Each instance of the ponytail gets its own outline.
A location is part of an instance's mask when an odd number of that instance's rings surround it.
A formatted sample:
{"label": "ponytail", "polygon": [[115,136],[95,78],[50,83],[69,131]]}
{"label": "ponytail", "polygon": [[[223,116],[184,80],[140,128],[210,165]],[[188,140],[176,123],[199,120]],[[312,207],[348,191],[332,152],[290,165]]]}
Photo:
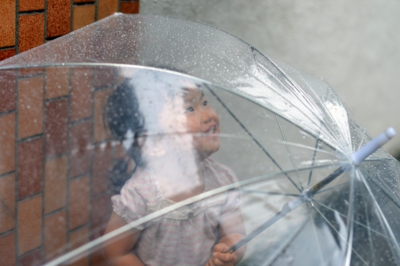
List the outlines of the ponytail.
{"label": "ponytail", "polygon": [[105,104],[103,112],[103,120],[105,125],[112,136],[124,144],[128,143],[128,145],[124,145],[127,153],[131,159],[135,162],[135,168],[131,173],[127,173],[129,158],[124,158],[120,159],[112,166],[109,177],[111,189],[114,193],[119,194],[122,187],[135,171],[138,166],[143,166],[144,164],[141,150],[138,144],[138,137],[145,132],[145,123],[144,118],[139,109],[139,103],[133,87],[128,79],[118,86],[114,92],[110,95]]}

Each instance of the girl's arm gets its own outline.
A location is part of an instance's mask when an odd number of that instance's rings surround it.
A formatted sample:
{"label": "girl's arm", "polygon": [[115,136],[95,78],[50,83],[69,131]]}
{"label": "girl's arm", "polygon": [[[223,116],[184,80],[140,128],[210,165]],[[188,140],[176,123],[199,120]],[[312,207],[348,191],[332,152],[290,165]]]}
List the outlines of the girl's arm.
{"label": "girl's arm", "polygon": [[[130,231],[114,239],[107,242],[103,245],[103,250],[106,258],[109,264],[115,266],[129,265],[138,266],[143,266],[143,264],[138,257],[131,252],[131,251],[135,245],[140,233],[139,231]],[[106,234],[119,228],[123,226],[127,225],[126,221],[114,212],[113,212],[109,221],[105,232]]]}
{"label": "girl's arm", "polygon": [[246,249],[246,245],[242,247],[233,253],[225,253],[230,247],[240,241],[245,235],[245,231],[243,218],[239,208],[231,212],[222,216],[220,223],[220,235],[221,237],[216,245],[214,246],[213,253],[206,266],[223,265],[234,265],[240,261],[244,255]]}

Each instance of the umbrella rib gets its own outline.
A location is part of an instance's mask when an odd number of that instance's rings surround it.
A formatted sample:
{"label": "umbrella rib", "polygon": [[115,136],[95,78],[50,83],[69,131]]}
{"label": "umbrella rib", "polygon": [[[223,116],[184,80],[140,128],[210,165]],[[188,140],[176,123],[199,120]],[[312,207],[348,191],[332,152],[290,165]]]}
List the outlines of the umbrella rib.
{"label": "umbrella rib", "polygon": [[[320,241],[318,237],[317,236],[316,228],[315,227],[315,223],[311,223],[312,225],[314,235],[318,245],[316,246],[318,246],[318,250],[321,258],[321,261],[323,261],[323,257],[325,256],[323,256],[319,243],[320,245]],[[307,204],[307,209],[309,216],[310,217],[311,217],[310,204]]]}
{"label": "umbrella rib", "polygon": [[[319,214],[323,217],[329,226],[331,226],[332,229],[337,233],[339,237],[343,239],[345,241],[346,245],[350,247],[350,245],[347,240],[348,239],[345,239],[329,221],[318,209],[319,208],[315,208]],[[367,262],[364,261],[360,254],[358,254],[358,252],[354,250],[354,249],[351,245],[351,249],[354,253],[355,254],[360,258],[365,265],[368,265]],[[314,200],[313,202],[315,202]]]}
{"label": "umbrella rib", "polygon": [[[368,233],[368,237],[371,251],[375,249],[374,248],[372,238],[371,231],[368,230],[367,233]],[[366,202],[364,202],[365,216],[365,217],[369,217],[369,213],[366,205]],[[371,252],[373,259],[374,262],[375,260],[375,253],[373,252]],[[368,228],[370,223],[369,219],[366,219],[366,221],[368,225]]]}
{"label": "umbrella rib", "polygon": [[[313,150],[314,152],[315,148],[316,147],[310,147],[305,145],[301,145],[297,143],[286,142],[287,145],[290,145],[295,147],[299,147],[304,149]],[[338,153],[334,152],[336,153],[325,151],[327,150],[319,149],[317,148],[319,152],[324,153],[330,155],[335,154],[335,155]],[[317,137],[316,137],[312,135],[315,138],[319,138]],[[320,138],[319,141],[322,141]],[[331,146],[328,147],[332,148]],[[309,134],[308,131],[307,134]]]}
{"label": "umbrella rib", "polygon": [[400,206],[398,202],[397,204],[397,202],[390,194],[386,189],[386,188],[383,187],[372,178],[367,178],[372,182],[378,187],[379,187],[386,196],[400,209]]}
{"label": "umbrella rib", "polygon": [[[356,221],[353,218],[352,222],[365,228],[372,232],[376,233],[376,234],[386,238],[388,238],[388,237],[381,233],[375,230],[360,222]],[[334,212],[335,210],[329,207],[324,204],[314,200],[313,202],[329,210]],[[348,219],[348,218],[345,214],[339,213],[342,217]]]}
{"label": "umbrella rib", "polygon": [[[381,221],[386,229],[387,233],[390,235],[391,239],[389,237],[389,240],[393,240],[395,241],[391,241],[396,247],[398,253],[400,251],[400,247],[398,241],[397,243],[396,238],[394,235],[393,231],[390,226],[386,218],[383,214],[383,212],[375,197],[374,197],[370,187],[366,181],[365,180],[365,179],[360,176],[358,176],[362,181],[367,189],[367,190],[371,196],[372,199],[380,216],[377,217],[380,217]],[[359,172],[357,172],[357,175],[359,175]],[[398,260],[400,256],[398,254]],[[397,253],[395,252],[394,252],[395,254]]]}
{"label": "umbrella rib", "polygon": [[[273,66],[277,70],[278,70],[283,77],[288,81],[288,85],[293,88],[297,93],[290,94],[302,103],[305,99],[309,104],[316,102],[314,98],[310,99],[302,92],[304,92],[298,84],[282,69],[273,61],[269,58],[265,57]],[[283,83],[280,79],[276,78],[267,68],[257,63],[256,65],[258,69],[261,67],[267,72],[273,76],[275,81],[281,85],[281,86],[286,87],[287,85]],[[296,106],[296,109],[311,121],[318,120],[321,122],[320,127],[323,122],[315,116],[311,118]],[[328,110],[327,112],[325,106],[322,102],[321,104],[321,100],[317,95],[320,105],[317,106],[319,107],[323,106],[324,114],[332,118],[331,114]],[[257,62],[257,56],[256,51],[262,55],[255,47],[251,47],[252,54],[255,61]],[[325,133],[334,137],[334,136],[331,132],[327,131]],[[254,75],[253,77],[258,80],[262,83],[266,84]],[[281,94],[279,94],[283,99],[288,99]],[[297,95],[303,95],[304,99],[301,98]]]}
{"label": "umbrella rib", "polygon": [[[47,266],[53,266],[58,265],[72,259],[80,256],[89,250],[93,249],[99,246],[104,242],[108,241],[134,228],[139,225],[178,209],[182,207],[201,200],[233,189],[237,189],[238,187],[255,183],[274,177],[283,173],[275,173],[266,175],[255,177],[248,180],[244,180],[237,183],[232,184],[208,191],[201,194],[177,203],[153,213],[149,214],[122,227],[98,238],[90,242],[85,244],[80,247],[69,252],[45,264]],[[321,165],[316,168],[330,167],[332,165]],[[310,170],[310,167],[309,167],[299,169],[299,170],[306,171]],[[290,170],[286,172],[288,173],[294,172]]]}
{"label": "umbrella rib", "polygon": [[363,161],[366,162],[376,162],[389,161],[393,161],[393,158],[370,158],[372,159],[367,158]]}
{"label": "umbrella rib", "polygon": [[[352,221],[354,221],[354,202],[355,204],[354,195],[354,178],[351,178],[350,180],[348,204],[347,216],[347,220],[346,224],[348,232],[347,234],[347,238],[348,246],[345,252],[345,265],[350,265],[351,261],[351,254],[350,250],[355,250],[353,249],[353,245],[354,227]],[[352,176],[354,176],[354,168],[351,169],[352,173]],[[363,259],[360,256],[361,260]]]}
{"label": "umbrella rib", "polygon": [[278,168],[290,181],[298,190],[300,192],[301,190],[297,185],[283,169],[275,160],[269,153],[261,144],[241,122],[225,104],[215,92],[206,84],[205,83],[205,87],[211,92],[232,117],[242,128],[252,139],[257,145],[270,159]]}
{"label": "umbrella rib", "polygon": [[275,118],[279,128],[280,132],[285,144],[286,149],[289,154],[290,160],[292,165],[295,170],[296,176],[299,184],[301,188],[302,191],[304,188],[298,174],[297,169],[297,168],[294,163],[291,150],[289,146],[285,143],[287,143],[286,137],[284,133],[281,125],[277,115],[275,113]]}
{"label": "umbrella rib", "polygon": [[[252,96],[239,90],[233,90],[229,88],[223,86],[219,87],[219,88],[225,91],[238,96],[242,97],[242,98],[247,100],[252,103],[269,110],[272,111],[271,108],[260,102],[250,98]],[[337,149],[337,145],[334,144],[328,141],[326,141],[320,140],[322,141],[328,146],[331,148],[339,152],[341,151]],[[316,137],[314,133],[313,134],[314,130],[310,130],[310,128],[301,128],[306,132],[314,137]],[[265,85],[265,83],[257,77],[253,76],[256,80]],[[281,118],[286,120],[291,123],[293,123],[294,122],[289,119],[282,116],[281,117]],[[205,85],[210,82],[207,82],[209,81],[202,79],[198,79],[203,81]],[[296,107],[297,110],[305,115],[300,109]],[[314,120],[316,119],[311,119],[311,123],[312,121],[315,126]],[[183,76],[185,76],[192,77],[187,75],[180,73]],[[282,95],[279,96],[283,97]],[[307,118],[309,118],[308,115]]]}
{"label": "umbrella rib", "polygon": [[272,217],[251,232],[238,242],[230,247],[226,252],[234,252],[241,247],[268,228],[283,217],[290,212],[295,209],[306,201],[309,201],[318,191],[331,182],[339,176],[345,171],[347,170],[348,166],[341,166],[325,178],[316,184],[305,194],[291,201],[284,204],[281,210]]}
{"label": "umbrella rib", "polygon": [[294,238],[300,233],[305,226],[308,221],[308,219],[305,219],[302,224],[298,227],[298,229],[293,232],[293,234],[285,239],[284,239],[283,243],[276,252],[273,253],[269,260],[268,260],[263,264],[265,265],[269,265],[274,262],[281,253],[282,251],[283,250],[289,246]]}
{"label": "umbrella rib", "polygon": [[270,195],[287,196],[298,197],[301,195],[299,194],[282,193],[276,192],[270,192],[258,190],[242,189],[240,189],[241,192],[250,193],[256,193]]}
{"label": "umbrella rib", "polygon": [[[319,143],[319,138],[317,138],[316,141],[315,148],[313,154],[312,162],[311,166],[314,166],[315,162],[316,155]],[[313,169],[311,169],[309,175],[308,179],[307,188],[311,187],[310,186],[312,176],[313,172]]]}

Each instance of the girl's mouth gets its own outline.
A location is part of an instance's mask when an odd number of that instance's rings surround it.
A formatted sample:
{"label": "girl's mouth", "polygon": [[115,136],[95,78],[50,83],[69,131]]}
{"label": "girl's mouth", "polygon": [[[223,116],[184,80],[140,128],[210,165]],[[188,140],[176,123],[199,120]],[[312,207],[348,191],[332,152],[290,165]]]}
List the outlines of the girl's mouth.
{"label": "girl's mouth", "polygon": [[217,126],[215,125],[213,125],[209,127],[203,134],[205,136],[207,136],[215,134],[217,130]]}

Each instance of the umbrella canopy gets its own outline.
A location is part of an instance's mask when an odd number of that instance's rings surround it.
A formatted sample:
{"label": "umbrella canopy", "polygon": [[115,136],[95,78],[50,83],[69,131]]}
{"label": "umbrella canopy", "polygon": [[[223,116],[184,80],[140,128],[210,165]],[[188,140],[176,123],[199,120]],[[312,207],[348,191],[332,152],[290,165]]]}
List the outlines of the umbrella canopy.
{"label": "umbrella canopy", "polygon": [[[56,170],[65,165],[68,178],[68,200],[83,192],[90,195],[87,211],[94,211],[93,199],[111,191],[93,188],[96,175],[105,169],[104,165],[95,163],[96,157],[112,157],[114,162],[112,178],[116,193],[127,193],[121,173],[135,173],[126,183],[133,187],[144,186],[151,190],[159,186],[165,201],[157,199],[142,215],[124,219],[128,224],[103,236],[104,227],[91,227],[96,219],[89,220],[92,241],[48,263],[54,265],[76,260],[115,242],[119,234],[138,228],[143,238],[164,220],[198,218],[216,205],[225,204],[226,212],[220,213],[217,221],[231,220],[231,209],[239,210],[240,219],[233,226],[244,237],[272,219],[276,220],[248,240],[240,263],[244,265],[363,265],[400,264],[400,222],[399,163],[381,148],[356,166],[350,156],[370,141],[370,137],[354,120],[335,92],[326,82],[265,56],[252,46],[227,33],[205,25],[179,19],[150,16],[116,14],[77,31],[0,63],[0,81],[5,87],[17,83],[18,119],[29,109],[29,95],[45,92],[40,101],[44,107],[44,119],[40,113],[42,125],[35,134],[28,132],[31,127],[19,124],[16,136],[20,143],[38,139],[43,141],[44,159],[38,161],[50,169],[52,161]],[[74,203],[65,204],[69,234],[73,234],[86,223],[73,219]],[[210,116],[208,127],[195,128],[195,104]],[[154,169],[153,176],[167,176],[169,181],[155,178],[153,184],[136,177],[144,169]],[[206,231],[215,220],[211,219],[183,232]],[[51,182],[44,178],[44,197],[51,194]],[[206,251],[199,262],[207,261],[213,247],[203,246]],[[54,255],[45,256],[47,260],[67,251],[64,246]],[[293,204],[285,214],[276,216],[288,203]],[[160,240],[158,248],[167,249],[174,245],[167,245]],[[107,223],[110,214],[106,211],[101,219]],[[58,206],[48,211],[44,206],[46,219]],[[118,140],[126,150],[116,150]],[[19,197],[25,193],[19,182]],[[130,167],[129,158],[133,158],[136,164]],[[115,212],[118,203],[113,197]],[[3,117],[14,114],[8,110]],[[195,247],[187,244],[188,252]],[[337,175],[325,182],[336,171]],[[20,152],[17,160],[25,154]],[[57,113],[60,109],[69,111]]]}

